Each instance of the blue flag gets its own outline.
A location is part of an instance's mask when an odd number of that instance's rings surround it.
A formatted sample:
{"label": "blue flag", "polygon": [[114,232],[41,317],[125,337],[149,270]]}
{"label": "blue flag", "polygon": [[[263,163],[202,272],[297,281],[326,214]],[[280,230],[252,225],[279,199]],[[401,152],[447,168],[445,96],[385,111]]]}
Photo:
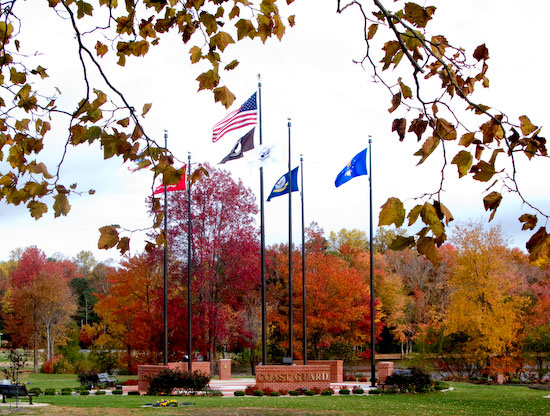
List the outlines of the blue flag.
{"label": "blue flag", "polygon": [[[283,195],[289,193],[289,183],[288,178],[290,174],[286,173],[277,181],[272,190],[267,200],[269,202],[271,198]],[[291,171],[291,192],[299,191],[298,184],[298,166]]]}
{"label": "blue flag", "polygon": [[343,184],[355,177],[369,174],[367,171],[367,148],[360,152],[359,152],[337,176],[335,182],[335,186],[338,187]]}

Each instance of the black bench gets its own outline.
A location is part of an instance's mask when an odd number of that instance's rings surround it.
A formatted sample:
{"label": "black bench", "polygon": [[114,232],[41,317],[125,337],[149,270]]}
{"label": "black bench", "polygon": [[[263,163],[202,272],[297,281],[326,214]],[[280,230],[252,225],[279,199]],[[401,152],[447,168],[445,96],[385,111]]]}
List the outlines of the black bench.
{"label": "black bench", "polygon": [[29,404],[32,405],[32,399],[35,393],[29,393],[24,385],[4,385],[0,384],[0,393],[2,396],[2,403],[6,403],[6,397],[13,397],[17,398],[24,397],[29,397]]}
{"label": "black bench", "polygon": [[118,382],[118,379],[115,377],[111,377],[107,374],[109,373],[98,373],[97,375],[99,384],[100,383],[109,384],[115,385],[114,384]]}

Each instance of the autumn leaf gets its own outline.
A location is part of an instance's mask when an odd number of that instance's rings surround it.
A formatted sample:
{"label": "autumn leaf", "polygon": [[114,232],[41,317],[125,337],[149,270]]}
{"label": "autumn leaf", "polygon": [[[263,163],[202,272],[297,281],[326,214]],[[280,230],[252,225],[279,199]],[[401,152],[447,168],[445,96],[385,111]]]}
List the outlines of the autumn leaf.
{"label": "autumn leaf", "polygon": [[522,230],[533,230],[535,227],[538,221],[536,215],[526,214],[524,214],[519,217],[519,221],[523,223]]}
{"label": "autumn leaf", "polygon": [[399,106],[401,103],[401,92],[397,92],[399,93],[394,94],[392,98],[392,106],[387,110],[391,113],[395,111]]}
{"label": "autumn leaf", "polygon": [[392,132],[395,131],[397,132],[399,136],[399,140],[401,141],[404,139],[406,130],[406,120],[405,118],[401,118],[399,119],[395,119],[392,123]]}
{"label": "autumn leaf", "polygon": [[489,59],[489,55],[488,50],[485,44],[483,44],[478,46],[475,50],[473,54],[473,57],[478,61],[485,60]]}
{"label": "autumn leaf", "polygon": [[405,4],[405,19],[420,28],[424,28],[428,22],[432,18],[431,16],[435,11],[435,7],[432,6],[425,9],[418,4],[409,2]]}
{"label": "autumn leaf", "polygon": [[98,249],[109,249],[115,246],[119,241],[119,235],[117,230],[118,226],[110,225],[112,226],[104,226],[99,229],[100,233],[100,237],[98,241]]}
{"label": "autumn leaf", "polygon": [[381,209],[379,216],[379,226],[395,224],[396,227],[399,227],[403,224],[405,216],[405,211],[402,202],[397,198],[392,197],[388,199]]}
{"label": "autumn leaf", "polygon": [[390,244],[390,248],[391,250],[400,251],[414,246],[415,242],[414,237],[410,236],[409,237],[401,236],[396,236],[396,237]]}
{"label": "autumn leaf", "polygon": [[367,39],[370,40],[373,38],[376,33],[378,29],[378,24],[371,24],[368,29],[368,34]]}
{"label": "autumn leaf", "polygon": [[235,96],[227,87],[223,86],[214,89],[214,93],[215,99],[216,102],[220,102],[227,108],[229,108],[233,103],[235,99]]}
{"label": "autumn leaf", "polygon": [[500,204],[502,200],[502,196],[500,193],[496,192],[491,192],[491,193],[484,197],[483,199],[484,207],[486,211],[491,210],[492,212],[489,221],[493,219],[497,209]]}
{"label": "autumn leaf", "polygon": [[531,122],[527,116],[524,115],[519,117],[520,121],[520,126],[523,136],[527,136],[537,130],[538,127],[534,126]]}
{"label": "autumn leaf", "polygon": [[457,165],[459,176],[460,177],[466,176],[471,166],[473,161],[473,157],[471,153],[463,150],[456,154],[451,163]]}
{"label": "autumn leaf", "polygon": [[62,215],[66,216],[70,210],[71,207],[68,201],[67,197],[64,193],[60,193],[54,196],[54,201],[55,201],[53,206],[54,212],[54,217],[58,217]]}
{"label": "autumn leaf", "polygon": [[428,122],[422,119],[422,115],[419,115],[419,117],[411,122],[411,124],[408,130],[408,132],[413,132],[415,133],[417,137],[417,141],[420,141],[427,127],[428,123]]}
{"label": "autumn leaf", "polygon": [[152,105],[151,103],[148,103],[143,106],[142,115],[142,117],[146,115],[149,111],[151,109]]}
{"label": "autumn leaf", "polygon": [[418,165],[422,164],[431,154],[437,147],[438,146],[440,141],[438,137],[430,136],[423,144],[421,148],[413,155],[417,156],[421,156],[421,157],[420,161],[416,164]]}

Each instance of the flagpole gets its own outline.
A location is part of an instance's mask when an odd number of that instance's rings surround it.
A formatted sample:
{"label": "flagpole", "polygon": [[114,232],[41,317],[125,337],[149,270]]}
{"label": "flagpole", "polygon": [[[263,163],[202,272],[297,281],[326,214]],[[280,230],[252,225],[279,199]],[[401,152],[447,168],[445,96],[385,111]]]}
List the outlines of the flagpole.
{"label": "flagpole", "polygon": [[[168,366],[168,304],[167,300],[168,296],[168,280],[167,276],[168,258],[168,244],[167,225],[168,209],[167,186],[164,186],[164,242],[163,265],[163,334],[164,352],[163,356],[164,360],[164,366]],[[168,134],[167,130],[164,130],[165,150],[167,150],[167,144]]]}
{"label": "flagpole", "polygon": [[289,273],[289,351],[290,363],[293,363],[293,289],[292,266],[292,197],[291,199],[292,191],[291,146],[291,119],[288,117],[288,142],[289,146],[288,161],[288,167],[289,191],[288,193],[289,197],[288,202],[289,200],[289,245],[288,249],[289,257],[288,261]]}
{"label": "flagpole", "polygon": [[301,186],[301,203],[302,225],[302,291],[303,295],[302,299],[303,307],[303,318],[302,316],[303,324],[303,361],[304,365],[307,365],[307,316],[306,293],[306,268],[305,245],[305,227],[304,204],[304,192],[303,175],[304,177],[303,168],[303,155],[300,155]]}
{"label": "flagpole", "polygon": [[370,134],[368,142],[369,144],[369,170],[368,168],[369,176],[369,195],[370,217],[370,236],[369,240],[370,260],[370,297],[371,331],[371,386],[376,388],[375,371],[376,371],[375,364],[375,313],[374,290],[374,285],[373,248],[373,224],[372,201],[372,161],[371,138]]}
{"label": "flagpole", "polygon": [[[262,342],[262,364],[267,366],[267,320],[266,313],[267,309],[266,300],[266,287],[265,264],[265,233],[264,210],[264,195],[263,172],[263,167],[261,164],[259,169],[260,177],[260,227],[261,249],[261,296]],[[260,74],[258,74],[258,85],[259,117],[259,143],[261,149],[262,143],[262,118],[261,95],[261,87],[262,87]]]}
{"label": "flagpole", "polygon": [[187,298],[188,338],[187,342],[188,356],[188,373],[192,372],[192,310],[191,304],[192,300],[191,293],[191,273],[192,251],[191,216],[191,180],[190,182],[191,174],[191,153],[188,152],[187,184],[188,225],[188,233],[187,278]]}

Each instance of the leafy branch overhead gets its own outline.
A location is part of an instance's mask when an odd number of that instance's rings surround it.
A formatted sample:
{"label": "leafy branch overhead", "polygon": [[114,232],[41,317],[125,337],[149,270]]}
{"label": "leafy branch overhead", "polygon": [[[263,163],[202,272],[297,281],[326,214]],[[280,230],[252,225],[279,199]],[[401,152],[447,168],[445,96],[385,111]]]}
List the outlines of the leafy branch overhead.
{"label": "leafy branch overhead", "polygon": [[[98,143],[103,150],[105,159],[116,157],[135,162],[140,169],[151,169],[155,177],[161,175],[165,185],[178,183],[184,170],[174,168],[174,156],[147,134],[141,122],[151,108],[150,102],[139,106],[129,102],[124,94],[111,79],[105,68],[115,62],[122,67],[128,65],[135,59],[144,57],[170,33],[176,33],[188,50],[191,63],[205,62],[209,68],[197,76],[198,90],[213,90],[213,98],[228,108],[236,98],[222,81],[222,72],[236,69],[239,61],[223,62],[224,54],[231,45],[246,38],[265,41],[272,36],[282,39],[287,25],[294,25],[294,17],[290,16],[283,22],[276,0],[215,0],[163,1],[143,0],[134,2],[111,0],[42,0],[62,23],[72,26],[77,54],[67,53],[67,59],[76,59],[81,65],[81,99],[68,106],[59,99],[61,92],[50,93],[44,81],[49,75],[47,67],[31,65],[31,58],[20,51],[32,50],[38,57],[42,51],[35,51],[35,45],[22,43],[20,33],[27,20],[19,18],[19,1],[2,2],[0,30],[0,162],[8,162],[0,167],[0,198],[9,204],[25,204],[33,218],[40,219],[49,209],[50,199],[55,216],[68,215],[71,206],[69,201],[71,194],[80,194],[76,184],[63,185],[61,170],[70,147]],[[50,138],[51,122],[55,116],[56,131],[66,131],[66,138],[56,166],[47,166],[39,160],[45,144]],[[130,246],[127,238],[120,239],[116,227],[102,227],[99,246],[104,248],[116,246],[123,252]]]}
{"label": "leafy branch overhead", "polygon": [[[493,219],[505,193],[516,194],[529,212],[522,213],[519,218],[524,230],[535,230],[539,219],[548,222],[549,214],[526,199],[517,181],[519,158],[533,159],[548,156],[545,138],[540,135],[542,129],[534,124],[526,114],[516,118],[506,115],[475,99],[474,91],[489,87],[488,69],[489,51],[485,44],[479,45],[471,54],[449,42],[443,34],[429,34],[429,22],[438,17],[436,7],[423,3],[375,0],[346,2],[337,0],[337,13],[353,10],[360,14],[364,22],[365,55],[357,63],[369,66],[374,81],[383,84],[389,91],[389,112],[398,114],[390,127],[401,142],[409,132],[419,143],[419,150],[413,155],[418,157],[418,166],[434,154],[438,154],[437,163],[441,163],[441,176],[438,188],[417,198],[421,203],[411,208],[407,216],[409,225],[414,225],[419,218],[424,226],[415,236],[395,238],[393,248],[415,247],[433,261],[437,261],[436,248],[446,240],[445,228],[452,219],[451,213],[442,203],[445,175],[453,164],[459,178],[468,177],[488,185],[482,200],[485,210],[491,212],[489,222]],[[379,225],[403,225],[406,212],[403,203],[393,196],[383,205],[379,218]],[[550,257],[550,236],[543,224],[526,244],[532,260]],[[478,122],[465,122],[472,117],[459,111],[464,108],[475,115]]]}

